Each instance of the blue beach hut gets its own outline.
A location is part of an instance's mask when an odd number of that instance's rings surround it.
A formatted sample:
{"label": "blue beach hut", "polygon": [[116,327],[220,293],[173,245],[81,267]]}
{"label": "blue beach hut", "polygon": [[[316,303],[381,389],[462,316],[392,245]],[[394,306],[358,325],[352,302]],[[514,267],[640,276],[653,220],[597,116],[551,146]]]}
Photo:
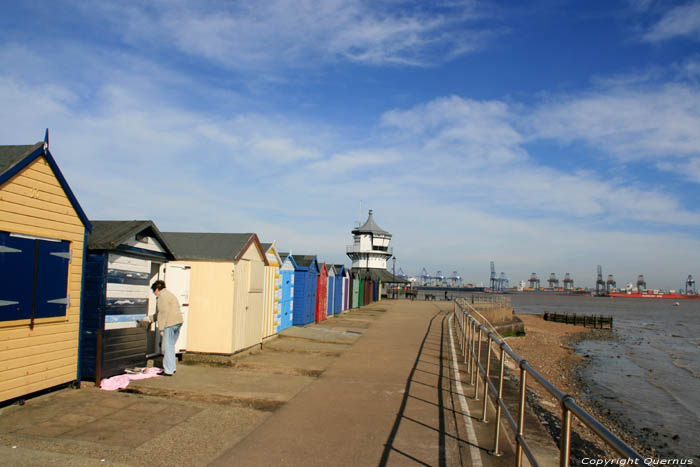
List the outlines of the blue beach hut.
{"label": "blue beach hut", "polygon": [[279,253],[281,259],[281,264],[279,269],[280,277],[280,318],[276,332],[278,333],[283,330],[293,326],[294,306],[294,292],[296,264],[292,256],[288,253]]}
{"label": "blue beach hut", "polygon": [[158,334],[153,324],[148,329],[137,326],[137,321],[155,313],[155,297],[149,288],[156,280],[161,279],[161,266],[175,258],[166,240],[153,222],[148,220],[128,221],[92,221],[93,230],[87,238],[87,253],[85,261],[84,309],[81,317],[80,346],[80,368],[82,376],[97,381],[121,373],[127,368],[146,365],[147,355],[160,354]]}
{"label": "blue beach hut", "polygon": [[295,266],[294,279],[294,292],[293,305],[294,309],[293,320],[293,325],[303,326],[315,322],[315,311],[317,291],[317,284],[320,271],[317,260],[316,255],[291,255],[294,261]]}
{"label": "blue beach hut", "polygon": [[345,279],[345,265],[339,264],[334,266],[335,272],[335,283],[334,285],[335,289],[334,293],[333,314],[338,315],[342,313],[343,309],[343,283]]}

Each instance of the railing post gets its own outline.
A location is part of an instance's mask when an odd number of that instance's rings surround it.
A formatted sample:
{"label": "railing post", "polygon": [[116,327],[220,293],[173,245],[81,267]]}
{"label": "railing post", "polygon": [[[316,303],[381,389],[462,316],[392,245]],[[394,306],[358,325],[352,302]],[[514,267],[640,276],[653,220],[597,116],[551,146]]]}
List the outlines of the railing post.
{"label": "railing post", "polygon": [[527,364],[527,360],[521,360],[520,365],[521,370],[520,375],[520,395],[518,421],[518,433],[516,437],[516,442],[517,446],[515,460],[515,467],[521,467],[522,465],[523,450],[522,443],[524,431],[524,421],[525,411],[526,395],[527,373],[525,367]]}
{"label": "railing post", "polygon": [[560,467],[569,467],[570,453],[571,427],[571,412],[566,405],[568,400],[573,399],[572,396],[567,394],[568,395],[563,396],[561,403],[562,411],[562,426],[561,431],[560,454]]}
{"label": "railing post", "polygon": [[483,412],[481,421],[484,423],[487,423],[487,413],[488,395],[490,370],[491,356],[491,350],[492,338],[490,332],[487,336],[487,348],[488,346],[486,365],[486,370],[484,378],[483,407]]}
{"label": "railing post", "polygon": [[462,341],[461,339],[462,347],[462,353],[466,360],[467,348],[466,350],[467,342],[467,333],[466,335],[467,317],[466,313],[463,309],[462,312]]}
{"label": "railing post", "polygon": [[473,369],[472,361],[473,357],[472,358],[473,336],[473,322],[470,316],[468,323],[468,337],[467,350],[467,354],[465,354],[465,363],[467,363],[468,371],[470,375],[470,385],[474,384],[473,383],[473,373],[472,369]]}
{"label": "railing post", "polygon": [[496,416],[494,436],[495,440],[494,443],[494,447],[490,454],[496,456],[501,456],[502,454],[499,449],[500,425],[502,410],[501,404],[502,400],[505,362],[505,349],[504,347],[505,343],[500,343],[500,361],[499,382],[498,395],[496,401]]}
{"label": "railing post", "polygon": [[473,400],[479,400],[479,382],[480,372],[479,368],[481,352],[482,342],[482,329],[483,328],[479,327],[477,346],[478,346],[477,351],[476,363],[475,367],[476,375],[475,387]]}

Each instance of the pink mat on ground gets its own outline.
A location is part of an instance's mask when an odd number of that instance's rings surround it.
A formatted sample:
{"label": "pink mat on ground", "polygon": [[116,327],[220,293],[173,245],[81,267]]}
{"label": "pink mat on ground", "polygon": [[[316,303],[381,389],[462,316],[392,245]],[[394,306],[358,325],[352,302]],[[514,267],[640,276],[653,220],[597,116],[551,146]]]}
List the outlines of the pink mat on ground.
{"label": "pink mat on ground", "polygon": [[159,375],[163,371],[162,369],[153,367],[154,368],[146,368],[143,373],[118,375],[102,380],[100,386],[101,390],[107,390],[111,391],[126,388],[131,380],[135,380],[151,378]]}

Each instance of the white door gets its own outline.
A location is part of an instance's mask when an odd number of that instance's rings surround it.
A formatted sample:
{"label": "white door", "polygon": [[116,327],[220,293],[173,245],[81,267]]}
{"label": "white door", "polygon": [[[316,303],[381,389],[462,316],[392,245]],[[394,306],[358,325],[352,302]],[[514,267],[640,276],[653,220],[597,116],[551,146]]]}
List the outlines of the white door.
{"label": "white door", "polygon": [[186,350],[187,338],[187,330],[188,316],[191,266],[185,265],[166,263],[161,266],[161,276],[166,284],[166,288],[178,298],[183,316],[183,324],[181,328],[179,337],[175,345],[175,353],[182,353]]}

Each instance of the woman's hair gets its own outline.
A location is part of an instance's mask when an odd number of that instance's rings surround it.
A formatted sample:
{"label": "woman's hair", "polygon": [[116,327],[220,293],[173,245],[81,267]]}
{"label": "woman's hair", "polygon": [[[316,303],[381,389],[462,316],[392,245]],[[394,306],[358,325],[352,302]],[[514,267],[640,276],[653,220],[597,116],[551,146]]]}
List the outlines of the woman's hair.
{"label": "woman's hair", "polygon": [[162,280],[156,280],[151,286],[151,290],[152,288],[153,292],[159,291],[167,287],[164,281]]}

